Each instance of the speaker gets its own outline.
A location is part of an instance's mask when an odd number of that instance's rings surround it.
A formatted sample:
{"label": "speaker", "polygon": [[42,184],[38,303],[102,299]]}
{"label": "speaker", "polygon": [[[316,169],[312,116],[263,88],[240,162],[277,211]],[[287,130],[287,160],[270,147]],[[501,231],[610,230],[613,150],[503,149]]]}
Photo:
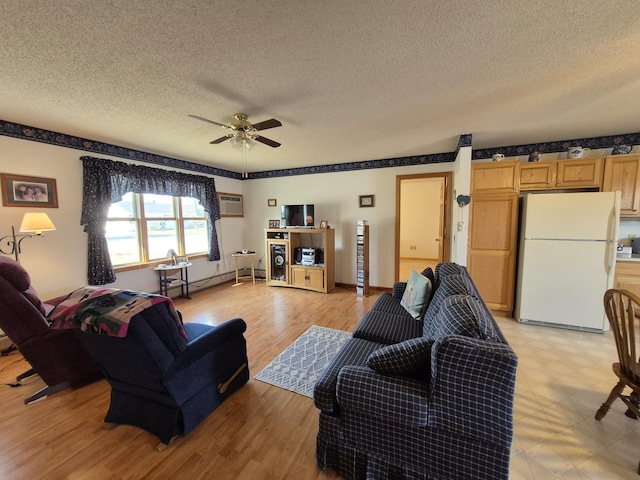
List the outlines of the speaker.
{"label": "speaker", "polygon": [[270,260],[271,258],[271,280],[275,280],[286,281],[286,246],[282,245],[271,245]]}
{"label": "speaker", "polygon": [[302,262],[302,248],[299,247],[294,249],[294,263],[297,264],[301,264]]}
{"label": "speaker", "polygon": [[315,251],[315,264],[324,264],[324,248],[316,248]]}

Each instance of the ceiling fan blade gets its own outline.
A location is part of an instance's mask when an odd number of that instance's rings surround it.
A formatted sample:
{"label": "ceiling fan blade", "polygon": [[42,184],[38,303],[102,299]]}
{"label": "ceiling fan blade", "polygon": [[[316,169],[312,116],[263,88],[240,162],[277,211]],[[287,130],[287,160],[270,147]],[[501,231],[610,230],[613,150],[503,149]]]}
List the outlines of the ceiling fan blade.
{"label": "ceiling fan blade", "polygon": [[258,131],[261,130],[282,126],[281,122],[275,119],[269,119],[259,123],[253,124],[253,128]]}
{"label": "ceiling fan blade", "polygon": [[221,143],[230,138],[233,137],[233,134],[229,134],[219,138],[210,142],[210,144],[217,144]]}
{"label": "ceiling fan blade", "polygon": [[210,120],[199,116],[193,115],[188,115],[189,117],[203,121],[209,123],[225,128],[230,128],[229,126]]}
{"label": "ceiling fan blade", "polygon": [[281,146],[281,144],[265,137],[263,137],[258,135],[252,138],[254,139],[254,140],[262,143],[266,145],[270,146],[274,148]]}

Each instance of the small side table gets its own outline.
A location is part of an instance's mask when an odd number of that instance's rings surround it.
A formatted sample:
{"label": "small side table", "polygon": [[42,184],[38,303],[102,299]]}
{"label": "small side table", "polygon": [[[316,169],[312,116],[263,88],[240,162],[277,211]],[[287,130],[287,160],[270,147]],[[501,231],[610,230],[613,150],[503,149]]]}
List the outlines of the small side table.
{"label": "small side table", "polygon": [[[251,278],[255,285],[255,279],[254,258],[257,254],[255,253],[235,253],[231,255],[235,258],[235,263],[236,283],[233,285],[236,286],[243,283],[238,280],[242,279],[246,279]],[[239,259],[244,257],[249,257],[251,262],[251,275],[239,276]]]}
{"label": "small side table", "polygon": [[[160,265],[154,268],[154,269],[158,274],[160,290],[160,295],[168,296],[168,289],[180,286],[181,289],[181,297],[190,299],[189,289],[188,268],[193,264],[190,262],[173,265]],[[180,279],[172,277],[167,278],[167,272],[172,271],[176,271],[179,270]]]}

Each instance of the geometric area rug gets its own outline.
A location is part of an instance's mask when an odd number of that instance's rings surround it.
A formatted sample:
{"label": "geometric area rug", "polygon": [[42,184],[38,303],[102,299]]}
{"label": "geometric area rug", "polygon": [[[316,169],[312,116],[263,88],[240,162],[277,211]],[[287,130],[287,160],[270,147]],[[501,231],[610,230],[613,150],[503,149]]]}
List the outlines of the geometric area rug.
{"label": "geometric area rug", "polygon": [[313,390],[316,382],[325,368],[338,352],[347,339],[352,338],[352,333],[313,325],[290,345],[266,367],[253,378],[257,380],[313,398]]}

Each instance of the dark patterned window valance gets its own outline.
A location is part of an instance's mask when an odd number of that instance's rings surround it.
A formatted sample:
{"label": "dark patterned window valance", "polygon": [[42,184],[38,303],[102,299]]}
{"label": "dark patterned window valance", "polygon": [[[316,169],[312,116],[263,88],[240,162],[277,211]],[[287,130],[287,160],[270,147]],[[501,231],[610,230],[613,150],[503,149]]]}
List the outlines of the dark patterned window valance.
{"label": "dark patterned window valance", "polygon": [[220,260],[220,253],[215,226],[215,221],[220,218],[214,178],[195,175],[85,156],[80,159],[83,163],[83,198],[81,224],[88,235],[88,281],[90,285],[102,285],[114,282],[116,278],[110,258],[105,234],[109,208],[111,204],[122,200],[123,195],[129,192],[188,197],[192,197],[198,200],[205,210],[209,226],[209,246],[208,257],[210,261]]}

